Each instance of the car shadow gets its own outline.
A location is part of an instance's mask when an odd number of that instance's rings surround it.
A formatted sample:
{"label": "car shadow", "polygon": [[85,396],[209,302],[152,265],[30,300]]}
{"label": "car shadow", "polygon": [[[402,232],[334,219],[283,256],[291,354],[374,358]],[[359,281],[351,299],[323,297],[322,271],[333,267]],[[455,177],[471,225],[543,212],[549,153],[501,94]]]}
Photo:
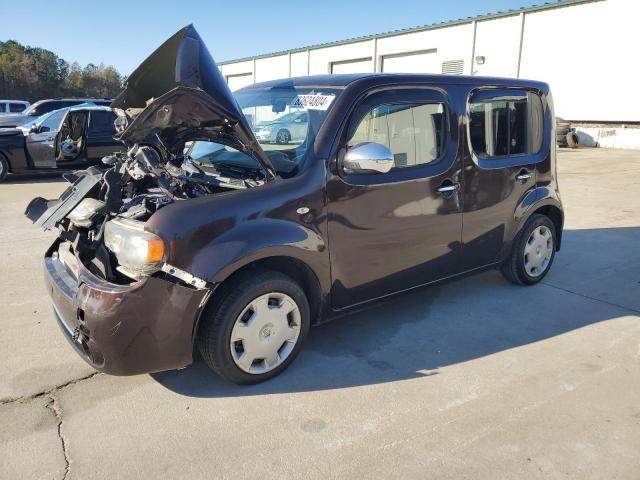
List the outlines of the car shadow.
{"label": "car shadow", "polygon": [[54,172],[35,173],[23,174],[10,174],[0,185],[35,183],[61,183],[67,181],[62,176],[62,172],[58,171]]}
{"label": "car shadow", "polygon": [[[640,257],[632,252],[640,242],[640,227],[565,231],[562,248],[550,273],[541,284],[531,287],[510,285],[496,270],[444,284],[420,289],[312,329],[299,356],[290,368],[274,379],[254,386],[237,386],[225,382],[207,368],[201,358],[183,370],[152,374],[153,378],[165,387],[182,395],[194,397],[233,397],[346,388],[406,380],[440,374],[443,367],[469,361],[550,338],[596,323],[635,313],[631,305],[615,306],[605,291],[606,303],[587,298],[594,287],[582,281],[586,271],[596,265],[601,274],[610,267],[615,274],[605,287],[612,292],[618,290],[640,298],[640,286],[633,272],[640,272]],[[608,257],[602,255],[602,244],[607,244]]]}

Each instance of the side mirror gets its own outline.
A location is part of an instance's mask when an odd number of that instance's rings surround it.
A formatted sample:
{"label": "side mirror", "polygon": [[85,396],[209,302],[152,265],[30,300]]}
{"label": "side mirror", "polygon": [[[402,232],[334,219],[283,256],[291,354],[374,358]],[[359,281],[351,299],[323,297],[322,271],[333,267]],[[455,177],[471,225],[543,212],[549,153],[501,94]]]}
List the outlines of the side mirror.
{"label": "side mirror", "polygon": [[389,172],[394,165],[394,160],[392,152],[384,145],[372,142],[365,142],[352,147],[345,155],[343,161],[343,167],[347,173],[356,174],[385,173]]}

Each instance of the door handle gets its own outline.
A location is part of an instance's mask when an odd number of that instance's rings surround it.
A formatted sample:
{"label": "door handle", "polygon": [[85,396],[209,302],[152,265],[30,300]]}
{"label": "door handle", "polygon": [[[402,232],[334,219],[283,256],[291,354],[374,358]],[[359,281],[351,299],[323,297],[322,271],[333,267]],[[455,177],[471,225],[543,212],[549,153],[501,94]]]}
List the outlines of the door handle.
{"label": "door handle", "polygon": [[47,136],[46,141],[52,141],[55,139],[52,137],[48,137]]}
{"label": "door handle", "polygon": [[442,194],[450,194],[460,189],[460,185],[459,183],[455,183],[450,180],[445,180],[440,186],[436,188],[436,191]]}
{"label": "door handle", "polygon": [[531,173],[526,170],[522,169],[516,176],[516,180],[519,182],[524,183],[532,177]]}

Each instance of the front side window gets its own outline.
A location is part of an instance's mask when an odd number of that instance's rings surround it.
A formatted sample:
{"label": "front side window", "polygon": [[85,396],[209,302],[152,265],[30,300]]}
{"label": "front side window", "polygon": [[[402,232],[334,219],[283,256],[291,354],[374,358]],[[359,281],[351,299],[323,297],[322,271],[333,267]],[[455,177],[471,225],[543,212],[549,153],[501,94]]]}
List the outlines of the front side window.
{"label": "front side window", "polygon": [[0,103],[0,113],[6,112],[6,104],[2,103]]}
{"label": "front side window", "polygon": [[518,95],[510,96],[505,95],[492,98],[472,98],[469,107],[469,135],[472,149],[478,157],[496,157],[537,153],[541,149],[542,131],[542,105],[539,95],[523,92]]}
{"label": "front side window", "polygon": [[347,149],[365,142],[373,142],[383,144],[390,149],[394,157],[394,168],[402,168],[432,163],[440,157],[443,151],[445,124],[445,108],[443,103],[426,103],[420,104],[408,103],[406,104],[384,104],[376,106],[364,115],[347,144]]}
{"label": "front side window", "polygon": [[57,131],[59,128],[66,111],[64,110],[54,112],[45,119],[40,125],[39,129],[39,133],[43,133],[53,131]]}

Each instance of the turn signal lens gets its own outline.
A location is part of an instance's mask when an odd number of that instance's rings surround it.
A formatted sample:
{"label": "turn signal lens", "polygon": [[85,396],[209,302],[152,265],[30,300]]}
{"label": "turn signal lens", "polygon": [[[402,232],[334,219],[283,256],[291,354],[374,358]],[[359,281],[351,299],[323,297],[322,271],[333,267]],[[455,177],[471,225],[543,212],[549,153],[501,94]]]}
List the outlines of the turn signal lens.
{"label": "turn signal lens", "polygon": [[159,239],[147,240],[147,262],[150,263],[159,262],[163,260],[164,254],[164,242]]}

